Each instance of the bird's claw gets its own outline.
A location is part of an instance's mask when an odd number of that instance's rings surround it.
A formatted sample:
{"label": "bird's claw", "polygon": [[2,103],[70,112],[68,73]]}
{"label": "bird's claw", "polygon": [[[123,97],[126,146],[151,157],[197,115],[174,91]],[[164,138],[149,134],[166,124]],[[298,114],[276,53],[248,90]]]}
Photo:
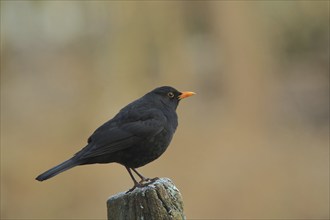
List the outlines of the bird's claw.
{"label": "bird's claw", "polygon": [[158,177],[154,177],[156,178],[149,179],[149,184],[152,183],[153,183],[159,179]]}
{"label": "bird's claw", "polygon": [[135,188],[142,188],[149,185],[149,184],[153,183],[160,178],[156,177],[151,179],[149,178],[145,178],[140,181],[141,182],[135,183],[135,184],[131,189],[126,192],[126,194],[127,194],[135,190]]}
{"label": "bird's claw", "polygon": [[151,179],[149,178],[144,178],[140,180],[139,183],[142,184],[149,182]]}
{"label": "bird's claw", "polygon": [[128,190],[125,194],[127,194],[135,190],[135,188],[139,188],[144,187],[140,184],[138,183],[136,184],[132,187],[132,188]]}
{"label": "bird's claw", "polygon": [[144,186],[145,186],[149,184],[154,182],[160,178],[156,177],[154,178],[150,179],[152,178],[148,178],[140,179],[142,180],[138,183],[143,185]]}

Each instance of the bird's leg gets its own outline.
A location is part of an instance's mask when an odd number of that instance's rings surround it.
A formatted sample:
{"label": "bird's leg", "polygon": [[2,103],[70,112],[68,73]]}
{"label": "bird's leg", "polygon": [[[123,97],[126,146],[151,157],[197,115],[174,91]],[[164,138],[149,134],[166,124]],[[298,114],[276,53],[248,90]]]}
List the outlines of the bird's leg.
{"label": "bird's leg", "polygon": [[147,178],[145,177],[136,170],[134,168],[130,168],[141,178],[141,181],[138,183],[141,183],[150,181],[150,178]]}
{"label": "bird's leg", "polygon": [[158,177],[150,179],[151,178],[147,178],[142,175],[133,168],[131,168],[141,179],[140,183],[139,181],[140,184],[144,182],[150,182],[147,184],[152,183],[160,178],[158,178]]}
{"label": "bird's leg", "polygon": [[[148,185],[159,179],[158,177],[152,179],[148,178],[145,177],[138,172],[134,168],[130,168],[126,166],[125,167],[127,170],[130,176],[134,183],[134,185],[131,189],[126,192],[127,193],[132,192],[135,188],[139,187],[143,187]],[[139,181],[138,183],[136,179],[135,179],[133,174],[132,174],[131,170],[133,170],[141,179],[140,183]]]}
{"label": "bird's leg", "polygon": [[129,191],[126,192],[128,193],[132,191],[137,187],[141,187],[142,185],[138,182],[137,181],[134,177],[130,169],[130,168],[125,166],[125,167],[127,170],[130,176],[134,183],[133,189],[132,187]]}

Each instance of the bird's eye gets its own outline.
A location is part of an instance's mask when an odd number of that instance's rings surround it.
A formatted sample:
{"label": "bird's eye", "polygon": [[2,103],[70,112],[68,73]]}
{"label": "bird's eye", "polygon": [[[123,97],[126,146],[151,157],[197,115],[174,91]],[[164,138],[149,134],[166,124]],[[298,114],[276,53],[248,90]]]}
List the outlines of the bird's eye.
{"label": "bird's eye", "polygon": [[167,95],[169,96],[167,97],[173,98],[174,96],[175,95],[171,92],[170,91]]}

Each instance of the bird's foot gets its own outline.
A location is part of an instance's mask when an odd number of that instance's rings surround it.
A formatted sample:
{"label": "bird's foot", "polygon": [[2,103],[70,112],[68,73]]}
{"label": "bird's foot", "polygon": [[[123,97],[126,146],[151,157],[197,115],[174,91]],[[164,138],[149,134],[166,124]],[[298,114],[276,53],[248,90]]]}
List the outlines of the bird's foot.
{"label": "bird's foot", "polygon": [[140,182],[135,183],[133,187],[125,193],[127,194],[135,190],[135,188],[142,188],[149,185],[149,184],[153,183],[160,178],[156,177],[154,178],[145,178],[140,181]]}
{"label": "bird's foot", "polygon": [[139,184],[144,184],[150,181],[152,179],[148,178],[142,178],[139,182]]}
{"label": "bird's foot", "polygon": [[154,182],[160,178],[156,177],[154,178],[145,178],[140,181],[139,184],[142,184],[144,186],[148,185]]}
{"label": "bird's foot", "polygon": [[152,183],[158,180],[160,178],[156,177],[155,178],[149,179],[150,183]]}

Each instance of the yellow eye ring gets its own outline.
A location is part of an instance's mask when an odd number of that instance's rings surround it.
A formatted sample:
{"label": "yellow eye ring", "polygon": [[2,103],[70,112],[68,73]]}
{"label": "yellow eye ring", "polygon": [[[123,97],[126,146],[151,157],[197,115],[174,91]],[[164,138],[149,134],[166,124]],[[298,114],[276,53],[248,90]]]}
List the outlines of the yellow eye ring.
{"label": "yellow eye ring", "polygon": [[171,92],[170,91],[167,95],[169,96],[167,97],[173,98],[174,96],[175,95]]}

